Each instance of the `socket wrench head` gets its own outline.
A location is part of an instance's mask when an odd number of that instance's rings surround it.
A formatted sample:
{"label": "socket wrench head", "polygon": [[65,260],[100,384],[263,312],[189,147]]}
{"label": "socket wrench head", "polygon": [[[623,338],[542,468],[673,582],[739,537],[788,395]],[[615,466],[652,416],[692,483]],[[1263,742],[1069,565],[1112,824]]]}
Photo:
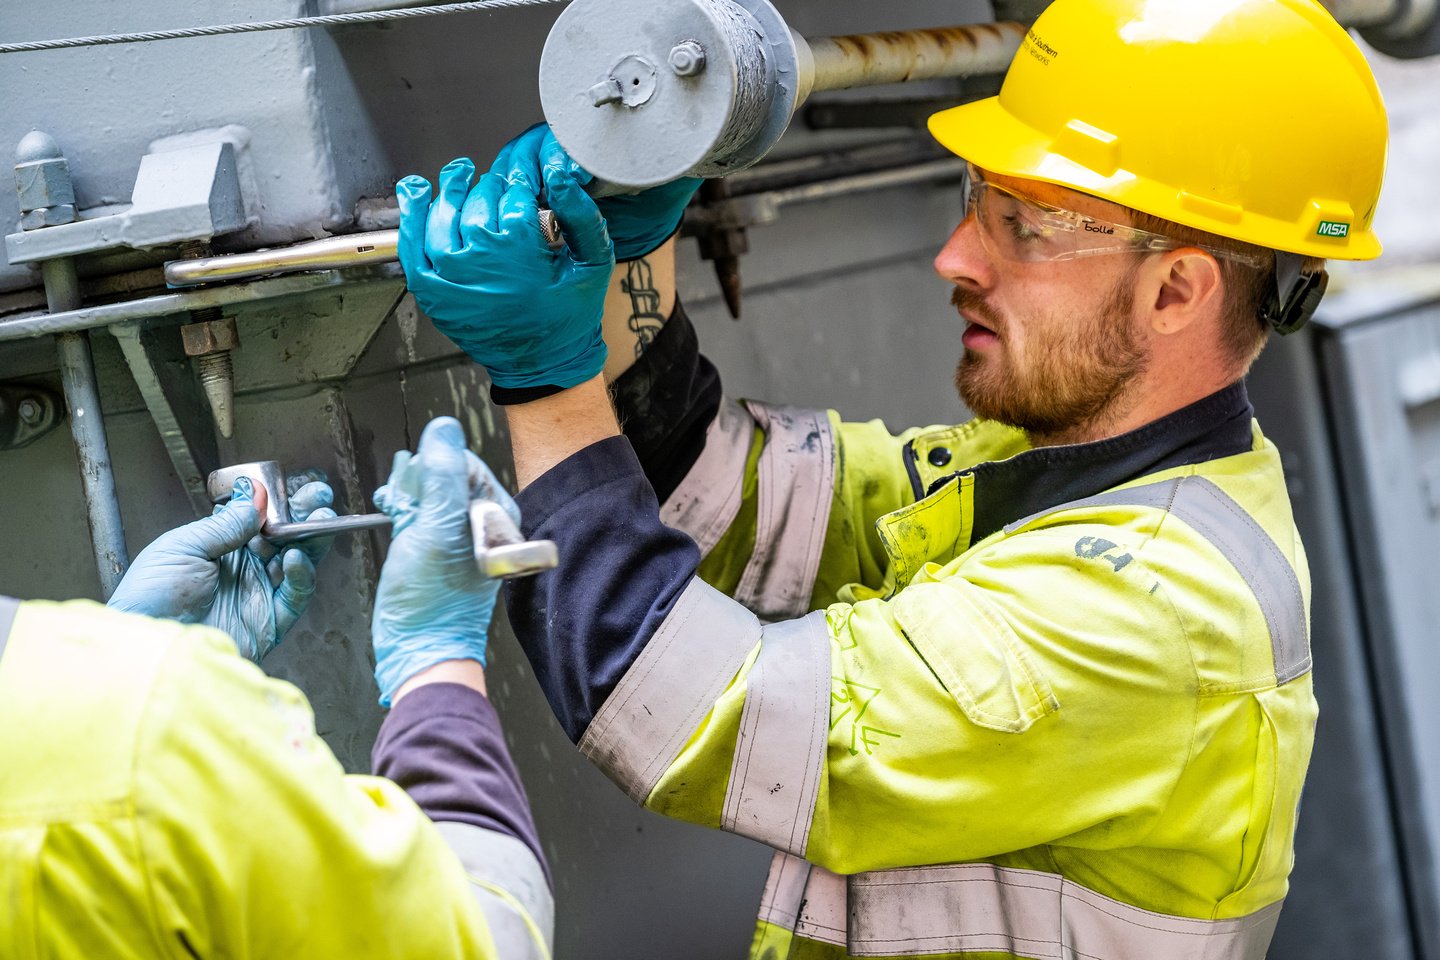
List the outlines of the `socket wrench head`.
{"label": "socket wrench head", "polygon": [[225,503],[230,499],[236,479],[244,476],[264,486],[268,494],[268,501],[266,509],[266,525],[289,522],[288,498],[284,472],[279,461],[269,460],[239,464],[224,467],[211,473],[207,482],[207,491],[213,503]]}

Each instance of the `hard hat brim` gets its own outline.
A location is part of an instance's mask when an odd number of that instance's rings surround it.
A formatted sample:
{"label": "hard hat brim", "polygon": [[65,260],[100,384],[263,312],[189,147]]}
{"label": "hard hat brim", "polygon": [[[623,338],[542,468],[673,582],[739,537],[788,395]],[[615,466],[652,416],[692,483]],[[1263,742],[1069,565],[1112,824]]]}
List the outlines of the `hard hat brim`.
{"label": "hard hat brim", "polygon": [[[1304,245],[1295,243],[1296,224],[1264,217],[1248,211],[1236,217],[1214,218],[1198,210],[1188,210],[1176,187],[1140,178],[1121,168],[1107,176],[1055,150],[1054,139],[1022,122],[1005,109],[998,95],[931,114],[927,126],[936,140],[952,152],[991,173],[1059,185],[1197,229],[1250,242],[1263,247],[1327,259],[1366,260],[1380,257],[1382,246],[1372,230],[1354,230],[1343,241],[1319,236]],[[1189,197],[1191,206],[1199,207],[1204,203]]]}

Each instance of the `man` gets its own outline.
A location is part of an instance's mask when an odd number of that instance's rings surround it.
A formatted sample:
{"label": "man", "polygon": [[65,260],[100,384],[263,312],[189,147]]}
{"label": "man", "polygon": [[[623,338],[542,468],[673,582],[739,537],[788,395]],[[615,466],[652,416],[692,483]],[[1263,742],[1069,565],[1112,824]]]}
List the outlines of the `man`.
{"label": "man", "polygon": [[[929,956],[1140,958],[1263,957],[1286,893],[1296,816],[1316,715],[1309,674],[1308,572],[1289,508],[1279,456],[1255,423],[1242,379],[1271,328],[1287,333],[1309,318],[1324,288],[1323,259],[1378,256],[1370,226],[1384,166],[1386,120],[1376,86],[1355,44],[1313,0],[1057,0],[1036,22],[996,97],[935,115],[931,131],[971,163],[966,216],[935,260],[965,327],[956,384],[979,420],[891,437],[879,423],[843,424],[835,413],[724,400],[678,303],[659,333],[601,309],[609,254],[642,258],[669,297],[672,250],[654,245],[679,219],[677,187],[591,203],[576,184],[586,178],[542,130],[523,134],[473,187],[467,161],[443,170],[436,197],[418,177],[401,182],[401,258],[419,304],[491,374],[509,417],[528,535],[557,541],[561,569],[511,589],[510,618],[563,725],[588,756],[647,808],[759,839],[777,848],[753,946],[754,957]],[[569,247],[549,252],[537,229],[537,193],[557,213]],[[601,330],[612,343],[613,413],[602,378]]]}
{"label": "man", "polygon": [[[312,592],[319,545],[274,554],[258,537],[268,493],[245,477],[217,514],[165,534],[139,555],[109,603],[0,600],[0,935],[0,956],[69,958],[300,957],[526,958],[550,956],[551,897],[528,805],[484,688],[485,641],[499,583],[483,579],[474,563],[466,516],[472,461],[457,421],[446,419],[428,425],[415,458],[403,453],[376,501],[395,518],[395,536],[378,584],[374,628],[377,678],[388,714],[374,749],[375,777],[346,776],[317,733],[304,695],[236,656],[236,644],[263,654],[295,622]],[[330,516],[328,486],[311,482],[291,497],[293,519]],[[487,473],[485,495],[513,504]]]}

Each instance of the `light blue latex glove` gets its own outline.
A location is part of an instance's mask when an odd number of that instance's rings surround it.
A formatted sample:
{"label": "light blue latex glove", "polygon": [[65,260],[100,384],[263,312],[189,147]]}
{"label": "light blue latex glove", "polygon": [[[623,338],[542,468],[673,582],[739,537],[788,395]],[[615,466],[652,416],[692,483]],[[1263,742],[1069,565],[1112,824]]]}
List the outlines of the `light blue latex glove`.
{"label": "light blue latex glove", "polygon": [[566,245],[552,250],[540,230],[538,184],[515,182],[487,173],[474,182],[475,168],[468,158],[460,158],[443,167],[435,197],[427,180],[411,175],[396,186],[400,212],[399,256],[417,303],[441,331],[489,371],[493,384],[503,389],[574,386],[595,377],[605,364],[606,350],[601,333],[601,317],[614,257],[603,219],[596,205],[573,177],[556,168],[545,175],[542,194],[559,222]]}
{"label": "light blue latex glove", "polygon": [[[107,604],[114,609],[216,627],[230,635],[242,655],[258,663],[284,636],[302,614],[315,588],[315,567],[329,549],[332,537],[306,541],[282,552],[259,537],[267,494],[258,492],[249,477],[237,479],[229,502],[216,508],[212,515],[162,534],[138,555]],[[332,488],[306,474],[289,500],[291,520],[334,518]]]}
{"label": "light blue latex glove", "polygon": [[444,661],[470,659],[486,664],[487,633],[501,582],[483,576],[474,558],[468,515],[473,476],[480,478],[474,493],[497,502],[519,523],[519,509],[482,460],[467,450],[461,425],[454,418],[440,417],[427,424],[414,457],[404,450],[396,454],[388,483],[374,494],[375,505],[394,519],[393,538],[378,584],[372,629],[381,706],[389,707],[395,692],[416,673]]}
{"label": "light blue latex glove", "polygon": [[[674,181],[638,192],[599,198],[596,202],[606,221],[617,261],[623,262],[646,256],[658,248],[677,231],[685,208],[702,182],[699,178],[683,177]],[[581,184],[588,184],[594,177],[573,160],[554,137],[548,125],[542,123],[531,127],[504,146],[491,166],[491,172],[504,177],[510,182],[524,182],[536,187],[542,183],[547,169],[564,172]]]}

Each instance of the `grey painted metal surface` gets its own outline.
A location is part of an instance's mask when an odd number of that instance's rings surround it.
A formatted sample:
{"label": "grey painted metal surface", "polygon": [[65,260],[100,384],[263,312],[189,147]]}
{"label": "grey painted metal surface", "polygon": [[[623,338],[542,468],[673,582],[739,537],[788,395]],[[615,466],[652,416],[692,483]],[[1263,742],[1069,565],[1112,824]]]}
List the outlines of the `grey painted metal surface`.
{"label": "grey painted metal surface", "polygon": [[1322,355],[1333,390],[1331,410],[1336,432],[1337,460],[1346,485],[1346,512],[1353,534],[1356,589],[1363,602],[1365,635],[1375,680],[1375,693],[1410,916],[1418,957],[1440,957],[1440,714],[1430,681],[1440,673],[1440,591],[1436,590],[1434,558],[1440,543],[1440,303],[1433,302],[1337,324],[1327,332]]}
{"label": "grey painted metal surface", "polygon": [[[77,207],[92,213],[110,212],[131,201],[138,165],[153,141],[204,129],[234,127],[243,142],[237,154],[244,191],[258,222],[233,238],[242,247],[312,238],[349,224],[357,198],[387,192],[393,180],[383,142],[358,102],[355,83],[332,38],[323,29],[291,31],[100,48],[0,56],[0,88],[10,92],[0,118],[0,143],[15,144],[33,127],[48,130],[66,150],[74,180]],[[117,4],[101,0],[76,0],[68,3],[8,2],[0,5],[0,39],[32,39],[294,16],[307,12],[307,0],[224,0],[192,5],[145,2]],[[33,275],[23,267],[0,266],[0,291],[33,285]],[[0,190],[0,225],[16,222],[15,199]]]}

